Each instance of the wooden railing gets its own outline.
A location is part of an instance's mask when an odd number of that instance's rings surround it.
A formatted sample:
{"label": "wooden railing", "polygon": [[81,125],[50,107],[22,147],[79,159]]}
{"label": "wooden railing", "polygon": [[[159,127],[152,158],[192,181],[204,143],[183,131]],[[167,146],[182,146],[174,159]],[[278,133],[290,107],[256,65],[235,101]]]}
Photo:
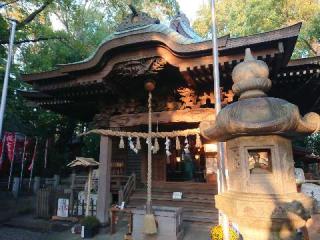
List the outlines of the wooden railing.
{"label": "wooden railing", "polygon": [[128,178],[127,182],[123,188],[122,186],[118,192],[118,203],[120,206],[122,202],[127,202],[133,191],[135,190],[136,186],[136,176],[133,172],[132,175]]}
{"label": "wooden railing", "polygon": [[111,178],[111,191],[113,194],[117,194],[119,189],[124,186],[127,182],[129,178],[129,176],[121,175],[112,175]]}

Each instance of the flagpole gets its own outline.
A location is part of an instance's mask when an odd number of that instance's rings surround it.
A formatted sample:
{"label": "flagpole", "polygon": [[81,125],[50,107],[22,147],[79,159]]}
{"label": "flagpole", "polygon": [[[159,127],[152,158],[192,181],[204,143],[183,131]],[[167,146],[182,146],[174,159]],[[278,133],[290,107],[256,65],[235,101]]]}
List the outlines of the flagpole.
{"label": "flagpole", "polygon": [[11,24],[11,29],[9,43],[9,47],[7,60],[6,67],[5,75],[3,85],[1,100],[0,109],[0,136],[2,136],[2,132],[4,115],[4,110],[5,112],[7,94],[9,77],[10,73],[11,61],[12,61],[13,49],[14,40],[16,27],[16,22],[12,20],[9,20]]}
{"label": "flagpole", "polygon": [[27,137],[25,135],[24,140],[24,145],[22,157],[21,169],[20,178],[20,184],[19,188],[21,189],[23,182],[23,178],[24,166],[25,154],[27,141]]}
{"label": "flagpole", "polygon": [[2,169],[3,161],[3,157],[5,145],[5,141],[6,135],[5,133],[2,139],[2,147],[1,151],[0,155],[1,153],[0,160],[0,171]]}
{"label": "flagpole", "polygon": [[29,189],[31,189],[32,176],[33,176],[34,165],[36,154],[38,142],[38,138],[36,136],[36,140],[33,154],[31,166],[31,170],[29,180]]}
{"label": "flagpole", "polygon": [[[214,84],[215,106],[215,113],[217,117],[221,109],[221,97],[219,69],[219,64],[218,47],[216,27],[215,4],[215,0],[211,0],[211,5],[212,27],[212,40],[213,62],[213,74]],[[225,171],[224,145],[224,142],[218,142],[218,168],[219,166],[218,175],[218,193],[220,194],[227,190],[227,185]],[[219,224],[222,225],[225,238],[223,239],[229,240],[229,234],[228,221],[227,216],[220,212],[219,213]]]}
{"label": "flagpole", "polygon": [[8,182],[8,190],[10,189],[11,179],[12,179],[13,165],[15,157],[16,140],[16,132],[14,135],[14,144],[13,151],[13,155],[10,167],[10,172]]}
{"label": "flagpole", "polygon": [[47,167],[47,161],[48,149],[48,145],[49,139],[48,138],[46,139],[45,148],[44,163],[44,169],[48,168]]}

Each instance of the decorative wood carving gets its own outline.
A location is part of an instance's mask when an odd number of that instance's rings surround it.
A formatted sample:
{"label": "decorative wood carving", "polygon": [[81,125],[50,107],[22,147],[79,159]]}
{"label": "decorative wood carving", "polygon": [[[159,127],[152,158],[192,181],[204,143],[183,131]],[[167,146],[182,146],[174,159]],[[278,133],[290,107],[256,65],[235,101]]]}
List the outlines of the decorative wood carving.
{"label": "decorative wood carving", "polygon": [[[154,112],[152,115],[152,120],[154,124],[157,123],[161,124],[172,123],[198,123],[205,120],[214,121],[215,119],[215,110],[211,108],[198,108],[200,109],[180,110],[172,111]],[[110,119],[110,127],[126,127],[142,125],[147,125],[148,121],[148,113],[140,113],[136,114],[125,114],[112,116]]]}
{"label": "decorative wood carving", "polygon": [[[215,111],[213,107],[215,102],[214,94],[212,92],[208,93],[204,92],[198,96],[193,89],[187,88],[179,88],[177,91],[180,96],[154,96],[152,108],[154,113],[153,120],[160,123],[181,122],[197,123],[208,117],[205,117]],[[146,105],[134,99],[127,100],[123,98],[119,98],[119,102],[108,106],[102,105],[100,113],[95,115],[93,122],[97,128],[108,128],[113,124],[114,127],[129,126],[135,126],[148,123],[146,115],[147,110]],[[222,90],[222,101],[226,104],[233,100],[233,95],[232,91],[224,92]],[[159,68],[159,61],[154,61],[156,68]],[[180,101],[175,101],[179,97]],[[111,125],[108,124],[110,120]]]}
{"label": "decorative wood carving", "polygon": [[[189,88],[180,88],[177,90],[180,96],[180,99],[182,103],[180,110],[198,108],[209,105],[214,105],[215,103],[215,98],[213,92],[208,93],[204,91],[201,95],[197,96],[194,90]],[[221,90],[221,101],[223,105],[233,102],[234,93],[230,90],[228,92],[224,92],[222,87]]]}
{"label": "decorative wood carving", "polygon": [[180,110],[189,109],[187,108],[191,109],[196,108],[201,106],[199,105],[197,105],[197,97],[194,90],[189,88],[179,88],[177,90],[181,97],[180,98],[182,104],[180,108]]}
{"label": "decorative wood carving", "polygon": [[128,77],[132,78],[140,76],[156,74],[157,73],[163,69],[167,63],[166,60],[160,57],[156,57],[152,58],[144,58],[142,59],[119,63],[115,65],[112,71],[113,73],[114,74],[120,77]]}

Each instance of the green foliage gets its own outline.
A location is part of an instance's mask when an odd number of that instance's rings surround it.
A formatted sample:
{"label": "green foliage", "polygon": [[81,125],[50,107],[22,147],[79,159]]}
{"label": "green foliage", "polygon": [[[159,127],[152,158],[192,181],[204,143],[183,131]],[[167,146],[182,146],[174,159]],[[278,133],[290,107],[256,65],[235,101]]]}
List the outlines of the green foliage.
{"label": "green foliage", "polygon": [[314,134],[313,134],[305,139],[306,146],[308,150],[309,150],[316,155],[320,156],[320,133],[316,133]]}
{"label": "green foliage", "polygon": [[[17,93],[17,89],[31,89],[28,85],[22,82],[20,74],[25,73],[40,72],[55,69],[57,64],[61,64],[80,61],[90,56],[101,42],[107,37],[130,11],[127,0],[21,0],[17,1],[4,1],[7,5],[0,5],[0,77],[3,78],[7,55],[6,51],[10,30],[6,17],[18,20],[15,38],[15,64],[11,67],[8,95],[4,125],[4,131],[20,132],[30,136],[38,136],[40,140],[38,156],[35,166],[35,173],[40,174],[39,169],[43,170],[45,141],[48,137],[53,140],[48,153],[48,170],[42,173],[47,176],[57,173],[65,173],[69,170],[65,165],[74,157],[70,150],[70,144],[75,135],[82,132],[83,124],[78,121],[32,105],[26,101]],[[136,0],[132,2],[138,10],[146,11],[151,15],[165,21],[171,16],[175,15],[179,8],[176,0]],[[85,137],[81,154],[98,159],[99,137],[95,136]]]}
{"label": "green foliage", "polygon": [[81,225],[84,226],[85,226],[85,228],[91,229],[95,229],[99,227],[100,226],[100,222],[99,221],[96,217],[92,216],[87,216],[81,220]]}
{"label": "green foliage", "polygon": [[[233,37],[250,35],[253,34],[272,30],[294,24],[302,21],[303,25],[293,57],[297,57],[313,55],[314,53],[310,45],[319,38],[320,32],[319,21],[320,3],[316,0],[253,0],[221,0],[216,2],[216,14],[218,33],[220,36],[225,35],[230,33]],[[211,28],[211,13],[210,0],[208,2],[202,5],[198,12],[198,16],[192,25],[201,36],[206,37],[210,36]]]}

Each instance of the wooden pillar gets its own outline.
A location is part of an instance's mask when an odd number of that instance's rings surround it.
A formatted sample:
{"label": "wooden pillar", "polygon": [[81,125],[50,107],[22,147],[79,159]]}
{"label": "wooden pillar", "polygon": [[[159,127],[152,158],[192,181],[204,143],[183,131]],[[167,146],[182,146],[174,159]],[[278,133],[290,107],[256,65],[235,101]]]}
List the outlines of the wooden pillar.
{"label": "wooden pillar", "polygon": [[102,225],[107,225],[109,222],[109,209],[112,197],[111,196],[110,186],[111,180],[111,167],[112,145],[112,141],[110,137],[101,136],[100,145],[100,152],[99,179],[98,188],[97,211],[97,217]]}

